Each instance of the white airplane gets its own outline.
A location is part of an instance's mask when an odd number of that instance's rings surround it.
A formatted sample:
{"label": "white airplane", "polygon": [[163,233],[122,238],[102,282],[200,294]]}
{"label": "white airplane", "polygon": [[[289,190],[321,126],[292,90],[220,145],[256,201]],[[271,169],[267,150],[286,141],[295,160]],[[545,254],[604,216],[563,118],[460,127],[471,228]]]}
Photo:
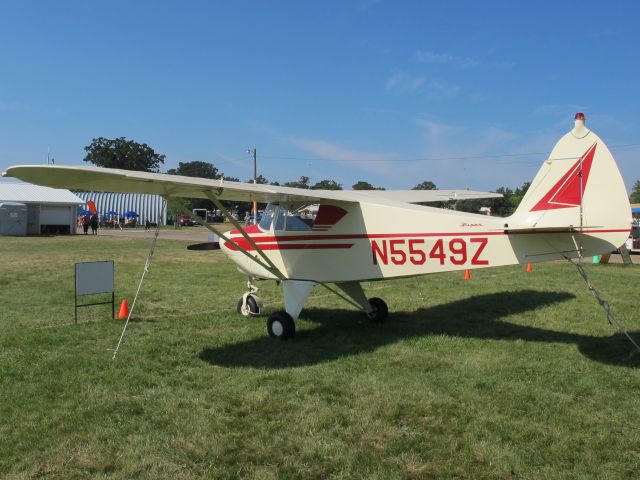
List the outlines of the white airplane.
{"label": "white airplane", "polygon": [[[295,336],[295,323],[313,287],[322,284],[363,311],[373,321],[384,321],[389,313],[383,299],[366,297],[360,282],[422,275],[442,272],[567,259],[610,252],[624,243],[631,229],[631,211],[624,182],[613,157],[604,142],[584,125],[584,114],[578,113],[573,129],[561,138],[543,164],[515,213],[507,218],[493,217],[419,205],[417,203],[492,197],[500,195],[465,190],[401,191],[334,191],[312,190],[92,167],[26,165],[11,167],[2,174],[49,187],[160,194],[169,200],[176,197],[209,198],[237,228],[225,234],[211,227],[221,237],[220,248],[249,277],[248,290],[239,301],[238,311],[245,315],[259,314],[262,303],[250,281],[258,279],[276,280],[283,285],[285,310],[270,314],[267,323],[268,334],[274,338],[285,339]],[[220,202],[225,200],[268,203],[260,223],[246,228],[239,225]],[[306,222],[297,215],[307,205],[319,205],[314,222]]]}

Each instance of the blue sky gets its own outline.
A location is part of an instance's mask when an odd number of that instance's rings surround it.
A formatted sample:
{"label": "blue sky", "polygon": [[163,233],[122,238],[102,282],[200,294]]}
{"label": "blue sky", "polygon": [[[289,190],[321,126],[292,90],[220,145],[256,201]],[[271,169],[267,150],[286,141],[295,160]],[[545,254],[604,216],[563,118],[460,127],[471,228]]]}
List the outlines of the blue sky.
{"label": "blue sky", "polygon": [[640,124],[636,117],[640,106],[640,38],[637,25],[640,8],[636,2],[422,2],[371,0],[339,1],[180,1],[78,1],[40,2],[0,0],[0,170],[14,164],[46,163],[48,147],[57,164],[83,164],[84,148],[95,137],[125,137],[148,144],[168,157],[163,170],[192,159],[211,162],[227,175],[246,180],[252,176],[252,164],[246,148],[257,148],[259,173],[271,180],[288,181],[307,174],[313,182],[330,177],[348,188],[359,179],[388,188],[409,188],[426,179],[443,188],[471,188],[492,190],[500,186],[516,187],[532,178],[554,143],[572,127],[574,112],[585,111],[588,125],[606,141],[617,159],[629,188],[640,176]]}

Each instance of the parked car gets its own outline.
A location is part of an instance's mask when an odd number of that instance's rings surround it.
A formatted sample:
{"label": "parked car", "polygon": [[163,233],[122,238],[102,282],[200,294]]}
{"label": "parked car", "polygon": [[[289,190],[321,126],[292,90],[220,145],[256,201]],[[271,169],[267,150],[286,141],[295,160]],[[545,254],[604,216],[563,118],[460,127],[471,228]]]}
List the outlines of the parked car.
{"label": "parked car", "polygon": [[175,222],[177,225],[184,226],[193,226],[200,225],[200,223],[196,221],[193,220],[190,216],[184,215],[177,215],[176,218]]}

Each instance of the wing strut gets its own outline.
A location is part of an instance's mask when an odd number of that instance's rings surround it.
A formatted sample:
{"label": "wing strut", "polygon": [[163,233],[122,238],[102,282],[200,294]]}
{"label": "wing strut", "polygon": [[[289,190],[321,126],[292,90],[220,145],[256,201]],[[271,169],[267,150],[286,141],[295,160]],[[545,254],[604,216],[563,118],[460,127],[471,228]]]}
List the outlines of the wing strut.
{"label": "wing strut", "polygon": [[[287,279],[264,254],[259,248],[255,249],[266,259],[267,263],[264,262],[252,255],[230,238],[219,230],[213,227],[205,220],[204,226],[209,230],[220,237],[224,241],[232,245],[232,246],[262,267],[271,272],[281,280]],[[239,224],[224,207],[214,195],[211,199],[222,212],[229,221],[246,237],[251,244],[256,245],[250,238]],[[171,197],[164,198],[184,214],[190,216],[194,214],[177,202]],[[208,196],[208,192],[204,193]]]}
{"label": "wing strut", "polygon": [[[258,262],[262,266],[276,275],[281,280],[285,280],[286,278],[279,270],[271,260],[255,242],[245,231],[243,227],[240,224],[230,213],[224,206],[217,197],[209,192],[205,192],[205,194],[216,206],[223,214],[253,247],[270,267],[268,268]],[[250,258],[251,258],[255,261],[259,260],[246,252]]]}

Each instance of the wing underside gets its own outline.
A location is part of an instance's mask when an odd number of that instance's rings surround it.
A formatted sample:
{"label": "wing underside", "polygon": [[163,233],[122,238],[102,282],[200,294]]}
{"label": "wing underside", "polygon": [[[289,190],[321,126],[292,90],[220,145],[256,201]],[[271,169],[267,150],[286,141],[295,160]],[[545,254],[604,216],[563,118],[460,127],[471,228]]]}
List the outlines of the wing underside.
{"label": "wing underside", "polygon": [[284,202],[303,203],[320,203],[324,201],[394,203],[398,202],[411,203],[425,203],[469,199],[494,198],[503,196],[495,193],[464,190],[410,190],[352,191],[315,190],[228,181],[154,173],[83,166],[68,166],[18,165],[9,168],[2,176],[14,177],[30,183],[57,188],[133,193],[146,193],[172,197],[205,198],[214,195],[221,200],[225,200],[270,203]]}

